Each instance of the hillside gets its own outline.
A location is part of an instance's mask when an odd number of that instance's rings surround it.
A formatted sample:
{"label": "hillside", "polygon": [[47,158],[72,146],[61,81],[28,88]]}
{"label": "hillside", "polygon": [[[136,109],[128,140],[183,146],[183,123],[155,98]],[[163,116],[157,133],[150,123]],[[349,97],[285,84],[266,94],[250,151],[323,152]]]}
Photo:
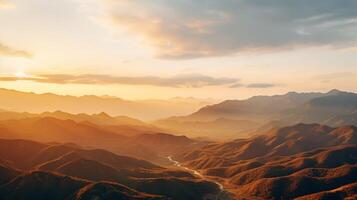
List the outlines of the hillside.
{"label": "hillside", "polygon": [[[167,159],[162,158],[163,155],[169,155],[178,153],[183,149],[191,147],[202,146],[205,142],[200,142],[187,138],[181,141],[182,136],[177,136],[166,133],[161,133],[155,132],[153,127],[140,125],[140,129],[135,125],[104,125],[94,124],[87,121],[83,122],[77,122],[71,119],[61,119],[50,117],[28,117],[21,119],[0,121],[0,137],[10,139],[25,139],[43,142],[74,143],[84,147],[99,148],[104,148],[119,154],[128,155],[156,162],[167,162]],[[96,121],[97,117],[93,115],[92,121]],[[66,113],[66,116],[73,116]]]}
{"label": "hillside", "polygon": [[323,123],[327,125],[335,126],[348,125],[357,125],[357,124],[353,123],[356,121],[355,115],[353,115],[357,110],[357,94],[346,92],[337,92],[333,95],[325,96],[323,97],[315,98],[305,103],[297,108],[286,116],[286,121],[293,122],[297,121],[301,122],[310,123]]}
{"label": "hillside", "polygon": [[[207,195],[217,193],[219,190],[217,185],[213,183],[199,179],[187,172],[171,169],[163,168],[146,161],[124,156],[119,156],[108,151],[96,149],[83,149],[67,145],[55,145],[45,144],[24,140],[6,140],[2,139],[0,142],[0,147],[16,151],[9,153],[1,150],[0,157],[1,160],[7,160],[11,166],[4,166],[0,168],[1,175],[0,194],[3,199],[17,199],[22,198],[49,199],[86,199],[98,195],[104,195],[102,198],[145,199],[202,199]],[[16,170],[14,168],[22,169],[22,171]],[[24,147],[20,149],[16,147]]]}
{"label": "hillside", "polygon": [[310,195],[303,196],[299,198],[296,199],[298,200],[314,200],[333,199],[344,199],[349,200],[356,199],[357,197],[357,183],[353,183],[348,185],[340,187],[336,189],[331,190],[318,193]]}
{"label": "hillside", "polygon": [[96,114],[91,115],[83,113],[77,114],[73,114],[60,111],[50,112],[46,112],[38,114],[29,113],[25,112],[21,112],[0,111],[0,121],[15,120],[24,120],[30,118],[53,118],[61,120],[70,120],[79,123],[86,124],[92,126],[99,126],[103,129],[107,129],[108,131],[124,135],[133,135],[138,134],[145,133],[159,132],[159,129],[149,124],[139,120],[125,116],[111,116],[103,112]]}
{"label": "hillside", "polygon": [[243,196],[249,199],[257,197],[265,199],[289,199],[335,189],[356,182],[357,170],[357,127],[348,126],[335,128],[322,125],[314,124],[297,124],[299,125],[275,129],[247,139],[240,139],[228,142],[212,144],[193,150],[187,152],[175,157],[175,159],[180,161],[186,166],[193,169],[197,169],[202,173],[208,176],[221,180],[229,188],[238,196]]}
{"label": "hillside", "polygon": [[13,167],[26,170],[36,169],[39,166],[48,165],[51,163],[55,163],[62,166],[61,162],[65,163],[76,160],[79,158],[83,158],[105,163],[109,164],[109,165],[119,169],[124,168],[157,168],[158,166],[146,161],[133,158],[126,156],[120,156],[105,150],[99,149],[84,149],[64,144],[54,145],[35,142],[28,140],[14,140],[0,139],[1,148],[0,159],[5,160],[10,163]]}
{"label": "hillside", "polygon": [[332,95],[334,93],[333,91],[325,94],[323,93],[302,93],[290,92],[286,94],[282,95],[268,96],[255,96],[250,98],[246,100],[230,100],[224,101],[218,104],[212,105],[207,106],[192,114],[187,117],[193,120],[211,120],[220,118],[224,118],[250,120],[259,122],[268,120],[269,119],[279,117],[281,113],[287,110],[292,109],[308,101],[319,97]]}
{"label": "hillside", "polygon": [[29,199],[48,200],[46,199],[61,200],[66,199],[81,200],[98,198],[109,199],[115,198],[116,199],[150,200],[169,199],[166,198],[139,192],[119,184],[102,182],[95,183],[75,178],[47,172],[38,172],[36,171],[20,176],[5,184],[0,186],[0,191],[1,199],[7,200],[20,199]]}
{"label": "hillside", "polygon": [[178,158],[181,160],[189,160],[195,163],[196,168],[202,164],[209,166],[210,162],[214,162],[217,165],[222,165],[244,159],[249,159],[264,156],[284,156],[319,148],[347,144],[357,144],[357,128],[349,126],[345,127],[333,128],[327,126],[315,124],[299,124],[293,126],[276,129],[274,129],[256,136],[246,139],[240,139],[227,142],[209,145],[183,154]]}

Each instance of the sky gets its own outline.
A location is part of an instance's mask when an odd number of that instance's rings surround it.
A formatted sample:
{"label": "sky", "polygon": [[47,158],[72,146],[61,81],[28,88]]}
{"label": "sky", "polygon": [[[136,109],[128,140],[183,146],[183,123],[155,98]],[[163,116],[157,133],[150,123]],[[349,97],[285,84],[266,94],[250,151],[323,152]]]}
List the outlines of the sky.
{"label": "sky", "polygon": [[83,95],[87,94],[116,96],[127,99],[164,99],[177,96],[188,97],[224,99],[241,99],[256,95],[267,95],[280,94],[292,91],[328,91],[334,88],[357,92],[357,0],[351,0],[169,0],[44,0],[0,0],[0,87],[39,93],[51,92],[56,94]]}

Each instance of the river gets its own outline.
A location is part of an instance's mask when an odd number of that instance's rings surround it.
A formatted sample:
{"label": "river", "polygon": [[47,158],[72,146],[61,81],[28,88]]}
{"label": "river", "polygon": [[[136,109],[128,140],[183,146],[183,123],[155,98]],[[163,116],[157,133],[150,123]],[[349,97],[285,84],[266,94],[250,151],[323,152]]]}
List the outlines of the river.
{"label": "river", "polygon": [[228,191],[226,191],[223,185],[215,180],[214,180],[210,178],[206,177],[196,170],[192,169],[189,168],[184,166],[179,162],[173,159],[172,156],[168,156],[167,159],[175,165],[175,166],[180,168],[186,171],[188,171],[195,175],[195,176],[205,180],[211,182],[215,184],[219,187],[220,191],[219,193],[213,196],[207,197],[207,200],[232,200],[232,198]]}

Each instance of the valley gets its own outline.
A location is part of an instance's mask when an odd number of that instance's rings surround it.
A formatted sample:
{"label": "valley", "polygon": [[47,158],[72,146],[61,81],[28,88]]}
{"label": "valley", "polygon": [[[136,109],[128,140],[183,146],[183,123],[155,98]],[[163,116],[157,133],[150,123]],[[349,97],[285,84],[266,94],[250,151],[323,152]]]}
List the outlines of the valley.
{"label": "valley", "polygon": [[219,190],[218,194],[211,197],[210,198],[210,199],[221,200],[231,200],[233,199],[230,193],[225,189],[224,185],[219,182],[218,181],[203,175],[199,172],[196,170],[191,169],[187,167],[182,166],[182,164],[181,163],[177,161],[172,159],[172,156],[168,156],[167,158],[171,163],[172,161],[173,165],[186,171],[190,172],[194,175],[202,179],[213,182],[214,183],[218,186],[220,191]]}
{"label": "valley", "polygon": [[[211,121],[202,123],[196,128],[203,129],[207,124],[207,130],[217,133],[218,139],[207,134],[196,134],[189,131],[185,134],[179,134],[167,127],[165,128],[155,122],[144,121],[124,116],[112,116],[104,112],[96,114],[74,114],[61,111],[38,113],[8,111],[4,109],[0,111],[0,163],[1,167],[0,193],[4,200],[21,199],[21,195],[48,199],[57,196],[55,192],[45,193],[61,186],[58,192],[70,199],[90,199],[96,196],[105,199],[142,199],[209,200],[270,199],[275,200],[301,198],[299,199],[320,198],[330,195],[352,198],[355,194],[355,185],[357,174],[357,127],[340,121],[339,126],[327,126],[323,121],[334,118],[357,108],[354,94],[336,91],[323,94],[305,94],[291,93],[279,96],[253,98],[242,104],[251,104],[244,113],[239,109],[235,115],[232,109],[229,115],[223,116],[226,112],[210,114]],[[252,124],[252,129],[244,131],[245,137],[237,131],[235,138],[229,139],[226,134],[220,135],[220,130],[236,129],[240,125],[243,119],[261,119],[260,123],[265,125]],[[316,109],[310,106],[306,113],[314,113],[315,120],[308,120],[297,116],[308,115],[301,112],[307,101],[320,102],[320,98],[326,98],[328,103],[324,103]],[[290,102],[277,113],[256,111],[252,110],[257,103],[263,111],[273,103]],[[340,99],[350,99],[350,104],[337,105]],[[284,116],[295,116],[285,120],[269,122],[270,119],[278,119]],[[196,120],[201,120],[202,114],[192,114]],[[182,120],[188,118],[184,116],[172,118],[169,120]],[[210,106],[202,110],[211,110]],[[334,194],[334,188],[340,192]],[[12,189],[18,188],[18,192]]]}
{"label": "valley", "polygon": [[0,0],[0,200],[357,200],[357,0]]}

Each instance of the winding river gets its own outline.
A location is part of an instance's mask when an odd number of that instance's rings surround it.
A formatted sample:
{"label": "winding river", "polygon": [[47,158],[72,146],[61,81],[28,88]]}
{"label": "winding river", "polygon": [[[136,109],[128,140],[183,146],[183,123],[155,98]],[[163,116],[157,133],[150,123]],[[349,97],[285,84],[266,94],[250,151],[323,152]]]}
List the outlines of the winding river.
{"label": "winding river", "polygon": [[184,166],[179,162],[173,159],[172,156],[168,156],[167,159],[177,167],[178,167],[186,171],[190,172],[195,175],[195,176],[213,183],[217,185],[219,187],[220,191],[218,194],[211,197],[208,197],[207,200],[232,200],[232,198],[228,191],[225,190],[224,186],[220,183],[210,178],[206,177],[196,170],[192,169],[189,168]]}

